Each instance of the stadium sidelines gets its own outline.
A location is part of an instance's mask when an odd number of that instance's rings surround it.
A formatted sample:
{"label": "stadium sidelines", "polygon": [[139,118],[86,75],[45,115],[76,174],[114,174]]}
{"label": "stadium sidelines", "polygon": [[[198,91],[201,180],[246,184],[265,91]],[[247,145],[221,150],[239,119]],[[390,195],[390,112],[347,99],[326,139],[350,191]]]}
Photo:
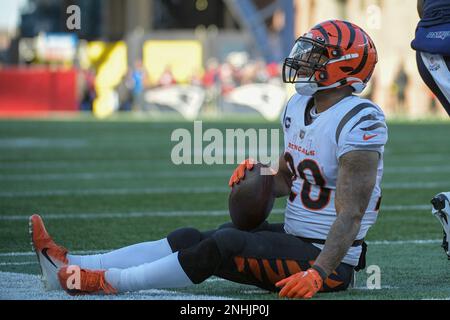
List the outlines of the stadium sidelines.
{"label": "stadium sidelines", "polygon": [[[199,194],[222,193],[229,192],[230,188],[226,186],[222,187],[210,186],[208,187],[166,187],[144,188],[98,188],[79,190],[59,190],[37,191],[9,192],[0,192],[0,198],[34,197],[61,196],[77,196],[100,195],[114,195],[165,194],[172,194],[176,193],[183,194]],[[422,189],[449,188],[449,184],[447,181],[437,182],[422,182],[391,183],[386,183],[381,186],[385,190],[407,190]]]}
{"label": "stadium sidelines", "polygon": [[[165,211],[143,212],[115,213],[83,213],[61,214],[44,214],[43,217],[47,220],[58,220],[73,219],[78,220],[101,219],[105,218],[120,219],[151,217],[166,217],[203,216],[225,216],[230,213],[226,210],[213,210],[211,211]],[[382,207],[383,211],[403,212],[406,211],[431,210],[431,205],[393,205],[391,206],[387,205]],[[29,219],[29,217],[24,215],[0,215],[0,221],[24,221]],[[285,209],[274,209],[271,214],[284,214]]]}

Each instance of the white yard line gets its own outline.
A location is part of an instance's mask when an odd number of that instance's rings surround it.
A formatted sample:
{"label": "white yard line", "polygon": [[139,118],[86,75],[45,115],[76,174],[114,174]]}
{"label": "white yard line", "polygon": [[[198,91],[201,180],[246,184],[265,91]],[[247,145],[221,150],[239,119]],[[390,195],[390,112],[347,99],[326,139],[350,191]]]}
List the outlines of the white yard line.
{"label": "white yard line", "polygon": [[[35,252],[31,251],[29,252],[12,252],[0,253],[0,257],[23,257],[32,256],[34,257],[36,255]],[[71,254],[78,255],[83,255],[96,254],[108,252],[113,250],[86,250],[84,251],[75,251],[71,252]]]}
{"label": "white yard line", "polygon": [[[99,188],[76,190],[56,190],[34,191],[6,191],[0,192],[0,198],[36,197],[61,196],[79,196],[102,195],[134,195],[157,194],[199,194],[222,193],[228,193],[230,189],[226,186],[205,186],[203,187],[165,187],[143,188]],[[410,190],[421,189],[450,188],[450,182],[443,181],[441,182],[419,182],[397,183],[386,183],[382,185],[382,189],[387,190]]]}
{"label": "white yard line", "polygon": [[424,189],[445,188],[450,188],[450,182],[448,181],[430,182],[423,182],[419,181],[417,182],[406,182],[386,183],[382,184],[382,189],[385,190],[390,190],[395,189],[393,190],[401,189],[405,190],[412,189]]}
{"label": "white yard line", "polygon": [[[213,210],[209,211],[160,211],[140,212],[118,213],[78,213],[56,214],[42,214],[43,218],[47,220],[79,220],[102,219],[125,219],[149,217],[179,217],[190,216],[194,217],[209,216],[226,216],[230,213],[226,210]],[[391,211],[396,212],[427,210],[431,211],[431,205],[412,205],[406,206],[398,205],[396,206],[383,206],[382,209],[383,212]],[[23,215],[0,215],[0,221],[7,221],[28,220],[30,217]],[[285,209],[275,209],[271,212],[276,215],[284,214]]]}
{"label": "white yard line", "polygon": [[[48,161],[44,160],[30,161],[25,161],[17,159],[5,159],[0,161],[0,169],[28,169],[55,168],[65,169],[77,167],[78,168],[83,168],[104,165],[122,165],[127,166],[131,163],[139,164],[146,164],[151,165],[155,161],[150,159],[130,159],[116,160],[106,159],[102,160],[94,159],[88,159],[69,161]],[[443,153],[437,153],[429,154],[417,153],[401,155],[391,155],[386,152],[387,156],[386,157],[387,161],[404,162],[405,157],[408,158],[408,162],[421,163],[422,161],[425,166],[431,162],[448,162],[449,154]],[[414,169],[418,167],[410,167]],[[440,166],[436,166],[437,169]]]}
{"label": "white yard line", "polygon": [[[391,241],[387,240],[383,241],[367,241],[367,245],[378,245],[382,246],[387,245],[409,245],[413,244],[416,245],[420,245],[437,244],[442,242],[442,240],[434,239],[426,239],[420,240],[397,240]],[[0,253],[0,257],[18,257],[35,256],[35,253],[30,251],[31,252],[12,252]],[[74,251],[70,254],[79,255],[85,255],[102,253],[109,252],[116,249],[110,249],[108,250],[101,250],[79,251]]]}
{"label": "white yard line", "polygon": [[[149,172],[123,171],[119,172],[115,171],[98,172],[60,173],[26,174],[0,174],[0,181],[52,181],[75,180],[127,179],[138,178],[177,178],[184,177],[188,178],[203,177],[227,177],[231,174],[231,170],[211,170],[206,169],[202,170],[163,170],[155,172]],[[450,173],[450,166],[426,166],[424,167],[389,167],[385,168],[385,174],[417,174],[440,173]]]}
{"label": "white yard line", "polygon": [[391,241],[385,240],[387,241],[367,241],[368,246],[369,245],[421,245],[434,244],[438,244],[442,243],[442,240],[403,240]]}
{"label": "white yard line", "polygon": [[0,160],[0,169],[46,169],[44,168],[57,169],[82,168],[99,166],[106,165],[118,165],[129,166],[131,162],[131,164],[141,163],[151,166],[152,162],[151,160],[132,160],[134,159],[126,160],[81,160],[75,161],[10,161]]}
{"label": "white yard line", "polygon": [[175,193],[182,194],[197,194],[220,193],[230,192],[228,186],[218,187],[210,186],[212,187],[166,187],[144,188],[123,188],[111,189],[101,188],[78,190],[58,190],[36,191],[10,192],[0,192],[0,198],[34,197],[63,196],[78,196],[101,195],[124,195],[167,194],[171,194]]}
{"label": "white yard line", "polygon": [[37,261],[28,261],[24,262],[8,262],[0,263],[0,266],[15,266],[32,265],[37,265]]}
{"label": "white yard line", "polygon": [[89,142],[86,140],[81,139],[63,138],[30,138],[0,138],[0,149],[14,149],[37,148],[59,148],[63,149],[76,148],[82,148],[88,146]]}
{"label": "white yard line", "polygon": [[199,171],[169,171],[147,172],[93,172],[71,173],[60,173],[38,174],[0,174],[0,181],[58,181],[71,180],[69,181],[78,180],[97,180],[120,179],[129,179],[138,178],[142,179],[161,178],[191,178],[226,177],[232,174],[229,171],[205,170]]}
{"label": "white yard line", "polygon": [[369,291],[386,290],[399,289],[399,287],[391,286],[387,285],[385,286],[381,286],[381,289],[370,289],[367,287],[362,286],[350,288],[350,290],[362,290]]}
{"label": "white yard line", "polygon": [[[57,214],[42,214],[43,218],[47,220],[73,220],[71,219],[79,220],[102,219],[128,219],[132,218],[153,217],[177,217],[192,216],[190,217],[199,216],[216,216],[229,215],[228,211],[222,210],[224,211],[166,211],[144,212],[116,213],[101,213]],[[27,220],[30,218],[26,216],[16,215],[9,216],[0,216],[0,221],[4,220],[8,221],[23,220]],[[281,213],[281,211],[276,210],[274,213],[276,214]]]}
{"label": "white yard line", "polygon": [[90,296],[72,297],[68,295],[63,291],[45,291],[39,277],[40,276],[27,274],[0,272],[0,300],[230,300],[230,298],[218,296],[187,294],[168,290],[149,290],[133,293],[129,293],[112,296]]}

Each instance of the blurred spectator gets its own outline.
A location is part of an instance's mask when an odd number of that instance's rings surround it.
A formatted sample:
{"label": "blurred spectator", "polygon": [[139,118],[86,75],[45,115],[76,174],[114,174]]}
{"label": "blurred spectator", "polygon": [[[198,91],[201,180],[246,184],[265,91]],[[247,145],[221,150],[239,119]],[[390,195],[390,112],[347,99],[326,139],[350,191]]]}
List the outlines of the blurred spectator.
{"label": "blurred spectator", "polygon": [[216,109],[218,104],[219,94],[220,68],[218,60],[214,58],[212,58],[207,61],[206,69],[203,75],[202,80],[202,85],[206,91],[206,95],[205,102],[206,110],[210,111]]}
{"label": "blurred spectator", "polygon": [[429,107],[428,105],[429,111],[433,114],[437,114],[439,110],[438,107],[438,100],[435,94],[427,87],[427,92],[429,99]]}
{"label": "blurred spectator", "polygon": [[268,83],[270,79],[270,75],[269,75],[266,63],[262,60],[257,60],[259,61],[256,61],[254,66],[255,68],[255,72],[253,81],[257,83]]}
{"label": "blurred spectator", "polygon": [[281,74],[281,68],[279,64],[273,62],[267,65],[267,72],[269,76],[270,79],[275,79],[279,80],[279,78]]}
{"label": "blurred spectator", "polygon": [[93,111],[93,103],[96,98],[96,92],[95,83],[96,75],[94,70],[91,68],[86,70],[82,70],[79,77],[80,81],[79,83],[80,85],[81,96],[80,103],[80,111]]}
{"label": "blurred spectator", "polygon": [[221,87],[221,93],[222,95],[226,95],[230,92],[236,87],[238,86],[237,82],[235,80],[236,77],[233,69],[232,65],[228,63],[224,63],[220,68],[219,76]]}
{"label": "blurred spectator", "polygon": [[132,89],[133,98],[132,101],[133,108],[136,110],[144,110],[145,105],[144,96],[144,92],[146,88],[148,77],[145,69],[141,60],[135,62],[133,70],[131,71]]}
{"label": "blurred spectator", "polygon": [[174,85],[177,83],[175,78],[173,74],[170,66],[166,66],[166,67],[158,82],[158,86],[162,87],[166,87]]}
{"label": "blurred spectator", "polygon": [[199,86],[200,88],[203,84],[203,80],[202,73],[200,70],[194,70],[189,80],[189,84],[195,86]]}
{"label": "blurred spectator", "polygon": [[396,96],[396,106],[393,107],[396,108],[396,112],[402,113],[405,111],[406,91],[409,81],[408,75],[407,74],[403,62],[400,66],[394,81],[394,89]]}
{"label": "blurred spectator", "polygon": [[124,76],[117,87],[116,90],[118,96],[119,104],[119,111],[130,111],[132,110],[133,100],[133,84],[131,80],[128,76]]}
{"label": "blurred spectator", "polygon": [[219,64],[217,60],[218,59],[209,59],[207,63],[206,70],[203,76],[202,81],[203,86],[207,89],[209,89],[217,85],[219,81]]}

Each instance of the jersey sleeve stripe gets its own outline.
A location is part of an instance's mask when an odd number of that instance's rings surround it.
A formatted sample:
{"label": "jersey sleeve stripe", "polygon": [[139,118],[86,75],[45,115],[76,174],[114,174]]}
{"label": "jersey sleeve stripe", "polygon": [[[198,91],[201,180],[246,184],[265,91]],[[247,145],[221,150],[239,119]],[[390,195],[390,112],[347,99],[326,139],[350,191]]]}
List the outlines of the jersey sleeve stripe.
{"label": "jersey sleeve stripe", "polygon": [[378,122],[371,126],[366,128],[361,128],[361,130],[366,131],[370,131],[380,128],[386,128],[386,125],[380,122]]}
{"label": "jersey sleeve stripe", "polygon": [[376,109],[374,105],[367,103],[363,103],[358,105],[348,112],[342,119],[337,128],[336,135],[336,142],[338,145],[341,133],[346,124],[355,116],[360,112],[365,109],[369,108],[373,108]]}
{"label": "jersey sleeve stripe", "polygon": [[365,149],[367,148],[368,150],[377,149],[384,147],[384,144],[377,144],[363,145],[353,144],[349,144],[346,146],[358,149]]}
{"label": "jersey sleeve stripe", "polygon": [[350,132],[352,131],[360,124],[367,121],[374,121],[378,120],[375,115],[370,114],[365,116],[364,116],[351,128]]}

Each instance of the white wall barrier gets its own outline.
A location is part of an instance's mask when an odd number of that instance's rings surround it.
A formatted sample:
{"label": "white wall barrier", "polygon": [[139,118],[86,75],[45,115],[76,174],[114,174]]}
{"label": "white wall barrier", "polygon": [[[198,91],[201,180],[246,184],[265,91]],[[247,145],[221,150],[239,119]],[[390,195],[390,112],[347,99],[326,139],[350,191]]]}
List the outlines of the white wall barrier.
{"label": "white wall barrier", "polygon": [[[234,114],[254,112],[258,113],[267,120],[274,121],[278,119],[287,101],[287,94],[284,87],[276,84],[250,84],[242,86],[236,88],[224,96],[219,97],[218,102],[222,107],[218,109],[220,113],[229,114]],[[175,111],[187,120],[191,121],[197,119],[206,101],[207,92],[204,88],[190,85],[176,85],[168,87],[156,88],[148,90],[145,95],[145,102],[149,105],[152,110],[154,106],[162,113],[171,111]]]}

